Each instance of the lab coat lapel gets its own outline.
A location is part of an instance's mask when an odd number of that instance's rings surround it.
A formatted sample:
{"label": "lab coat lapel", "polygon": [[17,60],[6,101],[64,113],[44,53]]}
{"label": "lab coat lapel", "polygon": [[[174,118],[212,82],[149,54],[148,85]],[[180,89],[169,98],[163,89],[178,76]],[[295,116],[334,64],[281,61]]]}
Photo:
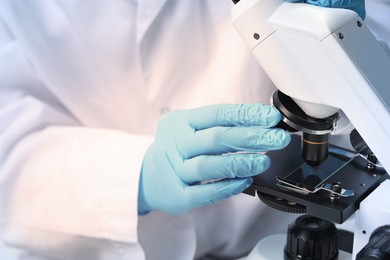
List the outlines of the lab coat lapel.
{"label": "lab coat lapel", "polygon": [[137,19],[137,41],[139,44],[142,40],[145,34],[159,13],[167,1],[168,0],[140,0],[139,2],[138,0]]}

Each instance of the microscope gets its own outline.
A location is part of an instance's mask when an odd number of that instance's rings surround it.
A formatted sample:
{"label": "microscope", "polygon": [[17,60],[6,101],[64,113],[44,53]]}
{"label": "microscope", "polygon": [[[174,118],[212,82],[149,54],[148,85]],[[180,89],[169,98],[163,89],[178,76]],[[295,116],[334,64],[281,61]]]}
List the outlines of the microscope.
{"label": "microscope", "polygon": [[[390,170],[390,156],[388,151],[390,144],[390,56],[378,42],[364,22],[356,13],[350,10],[320,7],[303,3],[289,3],[282,0],[233,0],[232,18],[234,26],[254,56],[274,83],[277,89],[271,99],[272,104],[281,112],[283,117],[279,127],[298,132],[286,149],[267,153],[275,163],[264,173],[254,178],[253,185],[245,192],[250,195],[257,195],[267,205],[282,211],[308,215],[297,218],[297,225],[306,226],[309,231],[314,226],[330,226],[343,223],[354,214],[355,224],[353,232],[353,259],[390,259],[390,182],[386,170]],[[301,245],[313,243],[298,236],[295,242],[288,240],[284,249],[284,259],[336,259],[338,255],[337,250],[327,258],[323,256],[317,257],[309,256],[305,258]],[[341,115],[346,116],[354,128],[349,137],[352,149],[330,144],[331,136],[336,130]],[[288,245],[295,245],[296,256],[292,258]]]}

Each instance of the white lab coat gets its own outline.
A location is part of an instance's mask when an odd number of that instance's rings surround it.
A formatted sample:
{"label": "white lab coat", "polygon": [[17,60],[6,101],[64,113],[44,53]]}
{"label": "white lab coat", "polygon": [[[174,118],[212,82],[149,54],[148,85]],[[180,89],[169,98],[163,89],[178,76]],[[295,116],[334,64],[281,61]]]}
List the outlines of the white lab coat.
{"label": "white lab coat", "polygon": [[245,195],[240,195],[219,204],[194,210],[186,215],[174,217],[158,212],[153,212],[143,217],[137,217],[138,178],[144,152],[152,141],[156,124],[160,116],[167,111],[219,103],[268,102],[273,86],[230,24],[231,2],[226,0],[119,0],[70,1],[62,0],[0,0],[0,181],[1,235],[6,244],[20,249],[12,260],[21,252],[20,259],[184,259],[192,259],[212,254],[225,259],[239,257],[249,251],[261,237],[274,232],[283,232],[290,221],[296,217],[266,208],[255,198]]}

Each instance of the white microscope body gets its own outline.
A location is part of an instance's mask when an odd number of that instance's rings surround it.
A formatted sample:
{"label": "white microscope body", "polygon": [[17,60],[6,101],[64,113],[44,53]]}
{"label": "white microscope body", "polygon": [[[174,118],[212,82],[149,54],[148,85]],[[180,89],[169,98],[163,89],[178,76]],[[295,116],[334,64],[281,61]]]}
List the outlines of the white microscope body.
{"label": "white microscope body", "polygon": [[[319,7],[301,3],[288,3],[281,0],[242,0],[237,2],[232,11],[233,24],[244,40],[257,60],[264,69],[279,90],[293,99],[306,114],[315,118],[326,118],[341,109],[358,131],[385,169],[390,172],[390,57],[357,14],[350,10]],[[353,260],[362,247],[367,243],[374,228],[381,225],[390,224],[390,188],[383,188],[383,186],[389,187],[389,181],[386,181],[364,201],[356,215],[356,220]],[[372,219],[372,211],[376,214],[376,218]]]}
{"label": "white microscope body", "polygon": [[232,10],[233,24],[249,47],[255,57],[275,84],[277,88],[290,97],[310,116],[318,118],[323,118],[335,113],[339,108],[344,112],[385,168],[390,170],[390,158],[389,154],[390,140],[390,59],[388,55],[356,13],[345,9],[324,8],[306,4],[298,4],[288,3],[281,0],[242,0],[237,3]]}

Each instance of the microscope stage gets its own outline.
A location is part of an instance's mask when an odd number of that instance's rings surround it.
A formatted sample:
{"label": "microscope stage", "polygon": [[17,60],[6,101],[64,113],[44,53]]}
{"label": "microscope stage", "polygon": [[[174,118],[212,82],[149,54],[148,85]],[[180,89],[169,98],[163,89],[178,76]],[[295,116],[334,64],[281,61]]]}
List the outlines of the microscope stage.
{"label": "microscope stage", "polygon": [[[388,174],[382,169],[378,167],[373,170],[368,170],[367,165],[368,161],[361,156],[349,157],[343,155],[343,151],[348,155],[355,153],[334,146],[330,146],[329,158],[318,168],[312,168],[306,165],[301,157],[301,141],[300,136],[293,135],[291,143],[284,150],[267,152],[267,154],[272,160],[272,165],[266,172],[254,177],[253,184],[244,192],[255,197],[256,191],[263,202],[272,207],[283,211],[295,213],[305,213],[330,221],[337,223],[342,223],[350,217],[359,207],[360,202],[372,192],[383,181],[388,178]],[[349,197],[337,196],[321,188],[335,183],[339,183]],[[284,185],[284,184],[277,180],[284,179],[305,188],[311,192],[304,192]],[[337,153],[331,153],[333,147],[335,151],[341,151],[341,154]]]}

